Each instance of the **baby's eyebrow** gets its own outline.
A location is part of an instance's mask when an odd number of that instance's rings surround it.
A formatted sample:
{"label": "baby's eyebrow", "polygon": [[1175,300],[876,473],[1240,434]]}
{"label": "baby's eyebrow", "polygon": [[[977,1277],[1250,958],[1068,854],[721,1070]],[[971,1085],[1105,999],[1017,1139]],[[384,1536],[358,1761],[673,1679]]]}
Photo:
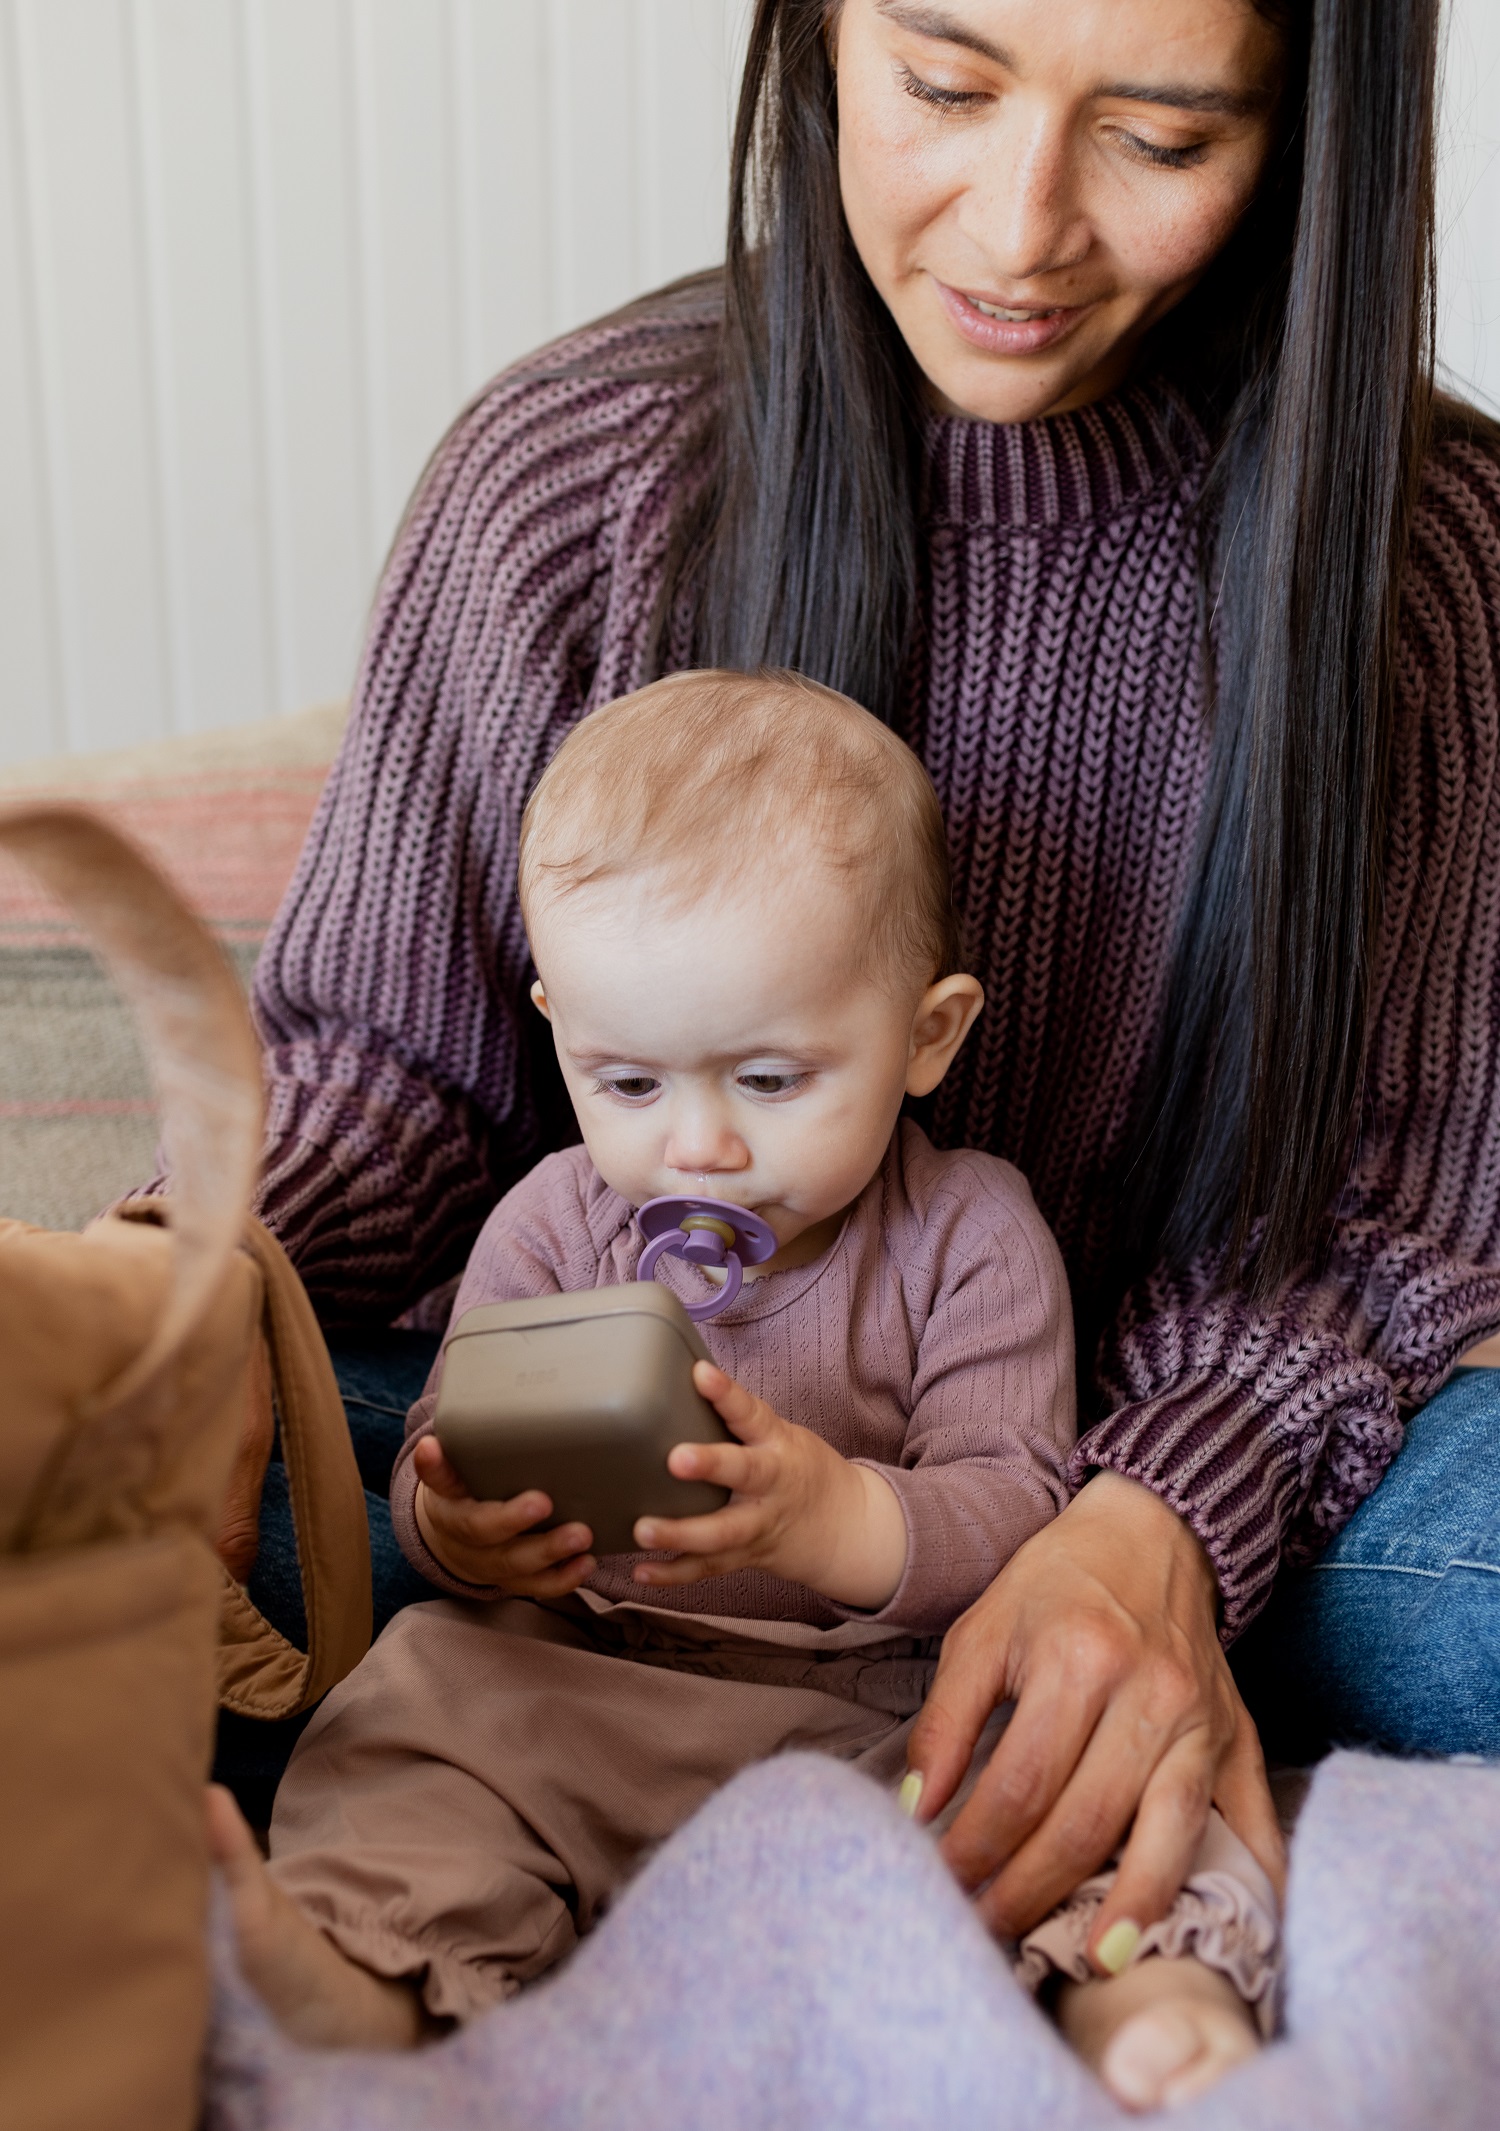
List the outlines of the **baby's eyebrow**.
{"label": "baby's eyebrow", "polygon": [[834,1046],[807,1044],[794,1045],[766,1044],[741,1048],[728,1056],[736,1065],[779,1066],[812,1066],[826,1063],[839,1054]]}
{"label": "baby's eyebrow", "polygon": [[[692,1061],[687,1069],[693,1071],[733,1069],[749,1065],[764,1067],[812,1067],[824,1064],[839,1055],[835,1045],[810,1043],[780,1044],[773,1041],[739,1045]],[[576,1049],[569,1046],[566,1056],[579,1070],[598,1071],[606,1069],[628,1073],[658,1074],[670,1069],[664,1062],[601,1048]]]}
{"label": "baby's eyebrow", "polygon": [[582,1069],[599,1070],[607,1067],[632,1073],[656,1073],[662,1070],[659,1064],[621,1052],[598,1049],[580,1050],[569,1047],[567,1054],[571,1062]]}

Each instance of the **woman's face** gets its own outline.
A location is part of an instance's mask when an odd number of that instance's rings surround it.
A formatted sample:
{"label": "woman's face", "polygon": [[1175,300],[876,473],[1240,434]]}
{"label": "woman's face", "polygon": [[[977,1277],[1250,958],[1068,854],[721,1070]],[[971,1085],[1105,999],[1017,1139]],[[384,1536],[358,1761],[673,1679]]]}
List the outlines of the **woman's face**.
{"label": "woman's face", "polygon": [[1185,295],[1227,240],[1254,193],[1272,145],[1281,67],[1280,40],[1248,0],[844,0],[831,29],[837,76],[842,197],[856,248],[942,408],[991,421],[1020,421],[1082,405],[1117,386],[1146,330]]}

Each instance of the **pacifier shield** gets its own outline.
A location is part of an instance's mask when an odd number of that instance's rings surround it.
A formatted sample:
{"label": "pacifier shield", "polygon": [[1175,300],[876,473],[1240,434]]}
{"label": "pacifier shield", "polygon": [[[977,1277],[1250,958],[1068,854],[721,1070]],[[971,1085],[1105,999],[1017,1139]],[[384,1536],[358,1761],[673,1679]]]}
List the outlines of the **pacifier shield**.
{"label": "pacifier shield", "polygon": [[742,1207],[708,1197],[668,1195],[655,1198],[640,1206],[636,1218],[647,1240],[681,1229],[684,1220],[694,1215],[721,1222],[735,1230],[733,1248],[744,1264],[761,1264],[774,1255],[778,1246],[774,1232],[761,1217]]}
{"label": "pacifier shield", "polygon": [[665,1195],[644,1203],[636,1216],[647,1241],[638,1265],[637,1280],[652,1280],[658,1260],[665,1255],[680,1256],[690,1263],[724,1269],[723,1291],[701,1302],[685,1305],[689,1318],[701,1323],[733,1305],[741,1289],[743,1264],[761,1264],[773,1256],[778,1246],[774,1231],[759,1216],[740,1206],[699,1195]]}

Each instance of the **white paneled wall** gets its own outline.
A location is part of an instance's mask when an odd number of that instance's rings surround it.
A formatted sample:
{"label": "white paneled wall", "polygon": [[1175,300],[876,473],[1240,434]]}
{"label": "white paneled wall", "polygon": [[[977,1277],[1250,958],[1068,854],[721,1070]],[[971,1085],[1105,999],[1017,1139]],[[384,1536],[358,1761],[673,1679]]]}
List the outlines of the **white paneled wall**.
{"label": "white paneled wall", "polygon": [[[374,576],[413,478],[460,403],[507,359],[633,294],[721,255],[727,128],[747,0],[0,0],[0,761],[233,724],[346,692]],[[1444,352],[1455,372],[1500,405],[1500,0],[1453,0],[1444,172]]]}
{"label": "white paneled wall", "polygon": [[510,357],[652,285],[721,257],[726,151],[742,0],[0,0],[0,759],[105,746],[248,720],[346,692],[375,573],[414,478],[460,403]]}
{"label": "white paneled wall", "polygon": [[1500,414],[1500,0],[1445,0],[1448,33],[1445,56],[1439,174],[1439,337],[1443,362],[1453,382]]}

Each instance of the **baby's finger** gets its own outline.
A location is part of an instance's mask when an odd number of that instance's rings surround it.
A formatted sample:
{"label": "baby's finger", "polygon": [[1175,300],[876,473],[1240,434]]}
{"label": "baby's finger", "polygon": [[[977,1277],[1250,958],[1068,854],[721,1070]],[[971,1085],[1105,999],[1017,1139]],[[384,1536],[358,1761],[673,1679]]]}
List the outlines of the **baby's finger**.
{"label": "baby's finger", "polygon": [[574,1523],[545,1532],[518,1538],[504,1548],[503,1580],[508,1582],[514,1578],[539,1576],[553,1569],[560,1563],[571,1563],[585,1554],[591,1542],[591,1534],[586,1526]]}
{"label": "baby's finger", "polygon": [[695,1387],[714,1407],[731,1431],[744,1442],[758,1442],[769,1436],[780,1422],[780,1416],[763,1400],[754,1396],[715,1364],[700,1361],[694,1364],[693,1376]]}
{"label": "baby's finger", "polygon": [[736,1504],[702,1516],[680,1519],[645,1517],[636,1522],[633,1535],[636,1545],[644,1551],[705,1555],[742,1550],[759,1534],[763,1518],[755,1504]]}
{"label": "baby's finger", "polygon": [[632,1572],[633,1582],[645,1587],[679,1586],[693,1583],[722,1572],[727,1567],[740,1565],[733,1558],[723,1563],[716,1557],[703,1558],[683,1556],[676,1559],[637,1564]]}
{"label": "baby's finger", "polygon": [[733,1491],[753,1490],[754,1453],[739,1445],[684,1443],[674,1447],[667,1459],[668,1470],[679,1479],[709,1482]]}
{"label": "baby's finger", "polygon": [[[505,1545],[543,1521],[552,1511],[551,1499],[539,1491],[531,1491],[506,1501],[478,1501],[466,1495],[457,1500],[440,1496],[430,1497],[426,1505],[429,1518],[440,1531],[464,1544],[486,1547]],[[570,1529],[583,1535],[575,1544],[574,1552],[592,1543],[588,1528],[574,1524]]]}
{"label": "baby's finger", "polygon": [[550,1569],[529,1577],[506,1578],[507,1586],[519,1595],[539,1599],[554,1599],[562,1597],[576,1589],[592,1575],[597,1565],[596,1558],[589,1553],[573,1557]]}
{"label": "baby's finger", "polygon": [[458,1474],[449,1462],[436,1438],[428,1434],[417,1442],[412,1453],[412,1465],[420,1481],[433,1493],[453,1500],[468,1499],[468,1490]]}

